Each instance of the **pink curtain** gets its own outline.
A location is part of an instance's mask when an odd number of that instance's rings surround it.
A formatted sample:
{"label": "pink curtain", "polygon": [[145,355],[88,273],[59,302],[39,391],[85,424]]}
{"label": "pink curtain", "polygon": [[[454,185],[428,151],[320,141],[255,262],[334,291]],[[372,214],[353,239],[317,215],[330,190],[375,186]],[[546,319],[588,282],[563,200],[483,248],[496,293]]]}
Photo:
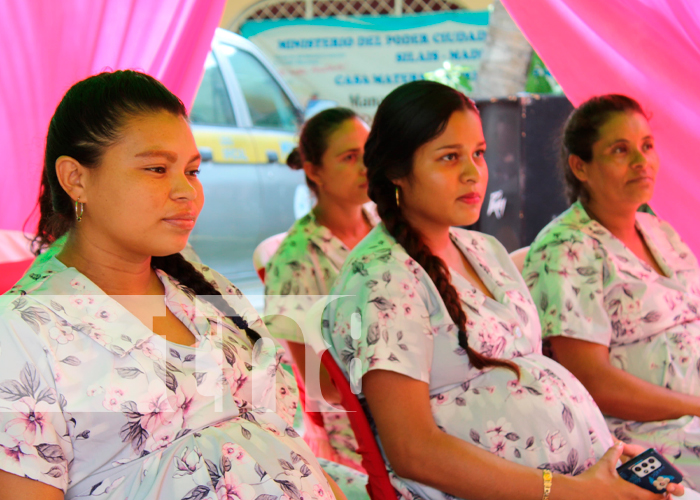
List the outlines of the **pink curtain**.
{"label": "pink curtain", "polygon": [[[20,229],[34,208],[39,188],[44,143],[49,121],[62,96],[73,83],[105,69],[137,69],[147,72],[160,80],[189,106],[193,100],[203,72],[204,61],[226,0],[30,0],[0,2],[0,149],[2,161],[0,168],[0,229]],[[26,229],[33,231],[35,226],[33,222]]]}
{"label": "pink curtain", "polygon": [[700,145],[700,93],[697,86],[700,81],[700,2],[692,0],[501,0],[575,106],[595,94],[622,93],[636,98],[652,116],[651,123],[657,142],[661,165],[652,206],[659,216],[669,221],[700,258],[700,233],[697,229],[700,212],[700,170],[695,154]]}

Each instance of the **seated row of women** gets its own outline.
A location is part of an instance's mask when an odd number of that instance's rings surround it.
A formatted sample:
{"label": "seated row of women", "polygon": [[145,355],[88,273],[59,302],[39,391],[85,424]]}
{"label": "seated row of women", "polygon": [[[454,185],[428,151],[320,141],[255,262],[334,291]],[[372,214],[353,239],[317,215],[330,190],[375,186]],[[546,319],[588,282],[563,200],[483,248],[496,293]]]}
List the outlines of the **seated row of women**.
{"label": "seated row of women", "polygon": [[[625,137],[611,150],[604,126],[620,113],[609,111],[591,136],[593,157],[571,153],[572,170],[588,195],[545,232],[543,245],[534,245],[526,273],[542,309],[539,315],[526,284],[500,244],[490,236],[452,228],[476,222],[489,176],[483,155],[486,146],[475,106],[460,93],[434,82],[415,82],[398,88],[382,102],[370,132],[362,122],[340,110],[311,137],[302,132],[300,161],[318,195],[318,206],[292,229],[266,273],[271,293],[276,285],[292,309],[303,308],[294,295],[342,294],[325,309],[319,329],[353,382],[360,382],[399,498],[541,499],[650,499],[663,497],[622,480],[615,470],[621,456],[643,451],[633,444],[642,425],[622,424],[617,445],[590,393],[568,370],[541,353],[542,322],[548,337],[578,329],[551,347],[587,383],[587,364],[602,361],[599,350],[586,347],[584,362],[571,361],[582,344],[605,343],[603,322],[619,288],[630,300],[619,298],[607,340],[620,343],[613,366],[595,367],[628,393],[622,404],[603,398],[605,412],[623,408],[625,418],[687,416],[686,428],[671,420],[655,425],[683,442],[678,464],[693,450],[694,377],[693,296],[695,260],[687,249],[676,259],[665,254],[685,248],[668,227],[652,218],[637,218],[637,234],[628,243],[621,206],[610,219],[607,190],[600,198],[594,186],[620,186],[625,208],[650,196],[657,164],[646,120],[625,110],[626,126],[641,136]],[[33,498],[308,500],[344,499],[344,493],[323,468],[337,472],[340,466],[318,460],[291,424],[297,404],[296,384],[280,366],[282,352],[255,311],[233,284],[206,266],[190,263],[181,254],[204,201],[197,175],[200,159],[182,103],[155,79],[135,71],[98,74],[74,85],[59,104],[49,126],[41,188],[38,258],[21,281],[0,299],[0,499]],[[649,338],[656,353],[666,347],[675,371],[661,358],[645,362],[664,365],[636,375],[627,370],[641,366],[637,344]],[[286,309],[269,321],[276,334],[289,335],[292,354],[301,362],[303,347]],[[330,444],[357,466],[352,435],[344,428],[331,433]],[[662,287],[669,296],[645,313],[646,288]],[[593,226],[572,238],[556,227]],[[691,489],[669,483],[667,492],[695,496]],[[363,208],[368,191],[381,221]],[[557,287],[555,274],[565,278],[559,297],[546,297]],[[693,456],[687,456],[686,477],[693,481]],[[566,266],[584,278],[570,283]],[[343,426],[338,417],[328,417],[329,425]],[[619,249],[605,247],[617,236]],[[359,314],[360,332],[351,319]],[[284,265],[285,254],[298,255]]]}
{"label": "seated row of women", "polygon": [[[659,163],[647,117],[636,100],[611,94],[590,99],[573,112],[564,127],[561,148],[562,169],[572,207],[543,230],[528,252],[522,279],[503,247],[491,236],[454,228],[477,222],[489,175],[483,159],[485,144],[476,107],[456,91],[425,82],[402,86],[382,101],[371,130],[349,110],[329,110],[307,122],[290,166],[303,168],[319,203],[292,228],[266,269],[266,321],[272,334],[285,341],[303,373],[305,343],[323,347],[318,338],[321,334],[352,382],[360,382],[396,487],[406,498],[450,495],[472,498],[490,472],[474,473],[480,449],[517,463],[574,475],[586,470],[615,439],[664,452],[684,473],[688,484],[700,484],[700,317],[700,270],[694,256],[668,224],[639,210],[651,199]],[[356,444],[344,415],[324,413],[330,459],[357,466]],[[333,296],[324,314],[323,331],[302,327],[312,304],[328,293]],[[365,181],[382,222],[379,226],[364,190]],[[541,337],[560,364],[541,356]],[[456,473],[460,465],[471,468],[474,484]],[[359,336],[350,323],[354,311],[363,319]],[[334,402],[332,387],[321,387],[326,400]]]}

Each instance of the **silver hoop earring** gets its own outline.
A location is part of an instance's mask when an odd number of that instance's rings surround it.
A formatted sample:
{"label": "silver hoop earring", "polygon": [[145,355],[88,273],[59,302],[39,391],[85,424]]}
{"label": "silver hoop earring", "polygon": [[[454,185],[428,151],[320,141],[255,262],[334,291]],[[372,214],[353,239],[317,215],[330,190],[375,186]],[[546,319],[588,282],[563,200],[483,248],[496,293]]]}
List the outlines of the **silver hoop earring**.
{"label": "silver hoop earring", "polygon": [[81,222],[84,210],[84,203],[79,202],[77,199],[75,202],[76,222]]}

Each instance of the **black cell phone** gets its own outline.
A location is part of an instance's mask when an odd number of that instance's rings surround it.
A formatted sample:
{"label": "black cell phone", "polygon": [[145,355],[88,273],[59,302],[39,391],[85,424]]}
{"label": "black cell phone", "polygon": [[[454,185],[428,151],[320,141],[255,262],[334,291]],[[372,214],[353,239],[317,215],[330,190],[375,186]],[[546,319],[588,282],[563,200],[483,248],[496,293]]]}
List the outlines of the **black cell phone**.
{"label": "black cell phone", "polygon": [[665,493],[669,483],[680,483],[683,478],[682,474],[676,468],[654,449],[651,448],[630,460],[616,469],[622,478],[645,489],[655,493]]}

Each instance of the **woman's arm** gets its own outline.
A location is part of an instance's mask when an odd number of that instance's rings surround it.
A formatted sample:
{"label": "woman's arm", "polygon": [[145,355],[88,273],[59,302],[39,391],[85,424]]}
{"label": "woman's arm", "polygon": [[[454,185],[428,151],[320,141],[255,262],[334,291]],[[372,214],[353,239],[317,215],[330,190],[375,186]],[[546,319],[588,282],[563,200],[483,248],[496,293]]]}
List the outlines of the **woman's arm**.
{"label": "woman's arm", "polygon": [[[428,384],[397,373],[384,370],[372,370],[363,377],[363,392],[367,400],[388,460],[398,475],[432,487],[457,497],[475,500],[541,500],[543,496],[542,471],[510,462],[440,430],[436,425],[430,409]],[[550,500],[588,500],[592,498],[649,500],[663,498],[629,483],[620,478],[615,469],[624,447],[620,444],[610,449],[596,465],[578,477],[554,475]]]}
{"label": "woman's arm", "polygon": [[64,493],[59,489],[41,482],[0,470],[0,500],[34,499],[49,500],[64,500]]}
{"label": "woman's arm", "polygon": [[307,360],[314,360],[320,367],[319,378],[322,395],[326,402],[339,407],[341,399],[339,392],[331,380],[330,376],[324,366],[320,362],[320,358],[312,348],[305,344],[288,341],[286,343],[306,387],[308,387],[306,380],[306,366]]}
{"label": "woman's arm", "polygon": [[328,474],[324,469],[323,472],[332,490],[336,500],[348,500],[344,493],[337,484]]}
{"label": "woman's arm", "polygon": [[700,416],[700,398],[676,392],[647,382],[611,365],[609,359],[609,351],[606,346],[568,337],[557,336],[549,338],[552,350],[557,360],[577,377],[591,394],[603,413],[613,417],[644,422],[679,418],[688,415]]}

